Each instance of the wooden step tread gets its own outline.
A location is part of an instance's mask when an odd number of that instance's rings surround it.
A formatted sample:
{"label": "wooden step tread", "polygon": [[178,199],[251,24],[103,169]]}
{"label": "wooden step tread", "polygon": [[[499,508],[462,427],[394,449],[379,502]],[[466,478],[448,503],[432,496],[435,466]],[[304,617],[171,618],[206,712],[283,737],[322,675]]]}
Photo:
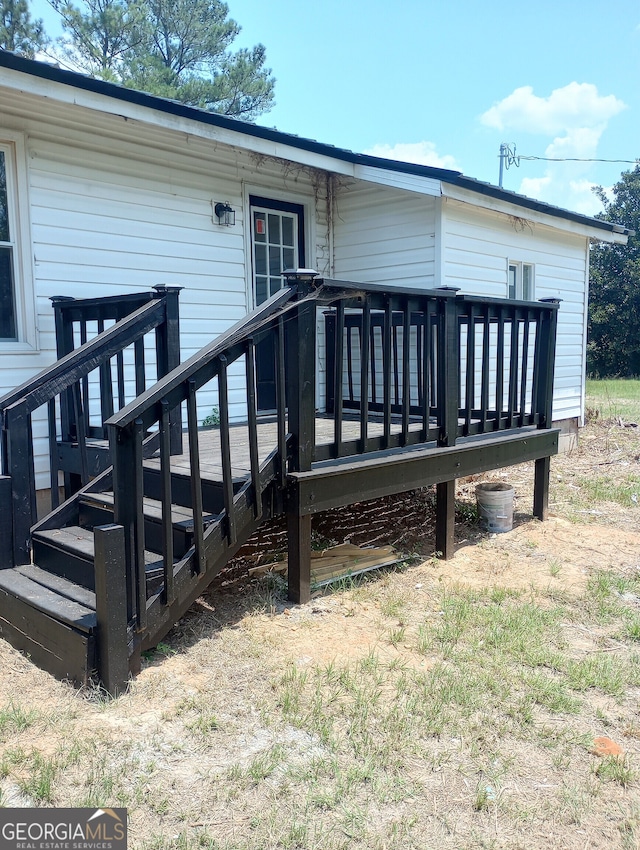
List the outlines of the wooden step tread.
{"label": "wooden step tread", "polygon": [[35,582],[69,599],[78,603],[91,610],[95,610],[96,606],[95,593],[69,580],[42,569],[34,564],[15,567],[15,569],[23,575]]}
{"label": "wooden step tread", "polygon": [[93,562],[94,552],[93,531],[79,526],[69,526],[64,528],[33,532],[33,536],[34,540],[42,541],[61,550],[72,551],[73,553],[82,557],[89,562]]}
{"label": "wooden step tread", "polygon": [[[0,592],[4,591],[9,596],[14,597],[52,618],[86,634],[93,633],[96,627],[96,611],[89,608],[33,580],[22,572],[16,567],[0,570]],[[60,578],[61,582],[67,581]]]}
{"label": "wooden step tread", "polygon": [[[191,508],[173,504],[171,509],[173,526],[190,532],[193,528],[193,512]],[[89,505],[95,505],[109,509],[113,508],[115,495],[111,492],[104,493],[90,493],[82,494],[80,501]],[[145,496],[143,501],[145,518],[160,522],[162,521],[162,502]],[[213,514],[204,514],[204,523],[212,522],[218,516]]]}
{"label": "wooden step tread", "polygon": [[[78,526],[70,526],[58,529],[34,532],[33,538],[41,543],[45,543],[62,551],[68,552],[87,561],[88,564],[93,564],[94,556],[94,541],[93,530]],[[156,553],[145,550],[144,554],[147,571],[162,569],[162,558]]]}

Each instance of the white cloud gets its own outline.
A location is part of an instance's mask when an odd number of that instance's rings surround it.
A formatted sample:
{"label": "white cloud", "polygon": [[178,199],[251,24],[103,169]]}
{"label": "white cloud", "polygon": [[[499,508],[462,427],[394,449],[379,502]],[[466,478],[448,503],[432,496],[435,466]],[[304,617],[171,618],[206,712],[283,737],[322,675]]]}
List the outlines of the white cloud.
{"label": "white cloud", "polygon": [[571,82],[566,86],[556,89],[546,98],[535,95],[531,86],[518,87],[508,96],[494,105],[481,116],[482,124],[500,130],[512,130],[538,134],[551,135],[579,128],[604,128],[608,120],[624,109],[627,105],[613,95],[601,96],[594,84]]}
{"label": "white cloud", "polygon": [[363,152],[372,156],[453,170],[460,170],[454,157],[450,155],[438,155],[434,142],[423,141],[415,143],[398,143],[394,145],[384,144],[378,144]]}
{"label": "white cloud", "polygon": [[[556,89],[546,98],[535,95],[531,86],[518,88],[483,114],[480,119],[484,125],[502,131],[523,132],[550,138],[543,155],[552,160],[587,160],[596,158],[599,141],[610,119],[626,108],[626,104],[613,95],[601,96],[594,84],[572,82],[566,86]],[[518,192],[589,216],[602,210],[602,204],[592,190],[595,183],[588,178],[594,168],[589,161],[540,162],[537,168],[544,169],[542,176],[523,177]],[[521,163],[530,172],[538,165],[532,160]]]}
{"label": "white cloud", "polygon": [[517,191],[521,194],[590,216],[602,211],[602,205],[598,197],[594,194],[593,189],[597,184],[583,177],[572,178],[570,169],[565,168],[563,164],[551,164],[543,177],[523,178]]}

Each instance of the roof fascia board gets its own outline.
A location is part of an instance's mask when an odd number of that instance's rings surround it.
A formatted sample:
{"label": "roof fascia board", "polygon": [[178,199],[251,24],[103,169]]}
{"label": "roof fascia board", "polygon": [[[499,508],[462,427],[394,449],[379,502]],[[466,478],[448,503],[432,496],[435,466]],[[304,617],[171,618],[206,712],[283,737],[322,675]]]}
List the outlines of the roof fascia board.
{"label": "roof fascia board", "polygon": [[441,196],[441,180],[377,167],[355,164],[354,169],[354,177],[361,180],[430,196]]}
{"label": "roof fascia board", "polygon": [[309,151],[288,145],[284,142],[247,135],[241,131],[232,130],[170,113],[144,105],[140,105],[42,78],[29,75],[3,67],[0,83],[4,88],[47,99],[63,105],[78,107],[153,126],[159,126],[181,133],[256,153],[347,176],[354,177],[354,165],[313,151]]}
{"label": "roof fascia board", "polygon": [[473,206],[524,219],[561,231],[614,244],[626,245],[629,235],[571,220],[567,218],[548,214],[513,203],[443,182],[442,187],[442,195],[447,198],[469,204]]}

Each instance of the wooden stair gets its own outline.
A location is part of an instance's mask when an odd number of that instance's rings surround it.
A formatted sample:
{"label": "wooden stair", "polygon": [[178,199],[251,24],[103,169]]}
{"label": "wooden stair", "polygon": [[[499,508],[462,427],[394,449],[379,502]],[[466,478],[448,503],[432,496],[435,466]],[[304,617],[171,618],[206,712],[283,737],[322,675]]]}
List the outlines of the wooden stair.
{"label": "wooden stair", "polygon": [[0,634],[12,645],[28,654],[37,665],[59,678],[67,679],[78,685],[86,685],[97,665],[96,652],[97,623],[95,594],[86,587],[32,564],[0,570]]}
{"label": "wooden stair", "polygon": [[[59,678],[66,679],[80,686],[89,684],[100,669],[100,627],[96,610],[96,584],[94,528],[114,524],[114,492],[94,492],[88,487],[80,491],[64,506],[39,522],[32,532],[32,563],[0,570],[0,635],[15,647],[27,653],[42,668]],[[144,498],[146,589],[149,628],[135,631],[131,622],[126,633],[131,672],[137,672],[140,651],[154,645],[161,639],[260,524],[262,520],[251,511],[244,511],[244,521],[236,530],[236,539],[231,546],[224,532],[225,514],[221,504],[221,487],[214,481],[208,481],[204,487],[203,528],[221,529],[203,575],[192,571],[194,536],[194,514],[190,505],[174,503],[171,509],[175,578],[181,578],[181,598],[168,617],[162,604],[164,573],[162,554],[163,542],[162,503],[152,496],[157,494],[157,476],[151,467],[144,486],[153,494]],[[189,501],[188,475],[172,472],[172,491],[182,501]]]}

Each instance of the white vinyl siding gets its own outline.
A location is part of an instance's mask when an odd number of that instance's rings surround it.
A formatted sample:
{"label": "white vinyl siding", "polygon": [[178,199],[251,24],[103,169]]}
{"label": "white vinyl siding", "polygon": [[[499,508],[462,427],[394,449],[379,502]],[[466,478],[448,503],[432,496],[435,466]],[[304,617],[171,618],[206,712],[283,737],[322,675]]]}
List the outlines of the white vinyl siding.
{"label": "white vinyl siding", "polygon": [[366,184],[358,184],[339,188],[334,216],[334,277],[365,282],[375,282],[426,289],[434,287],[435,259],[435,197]]}

